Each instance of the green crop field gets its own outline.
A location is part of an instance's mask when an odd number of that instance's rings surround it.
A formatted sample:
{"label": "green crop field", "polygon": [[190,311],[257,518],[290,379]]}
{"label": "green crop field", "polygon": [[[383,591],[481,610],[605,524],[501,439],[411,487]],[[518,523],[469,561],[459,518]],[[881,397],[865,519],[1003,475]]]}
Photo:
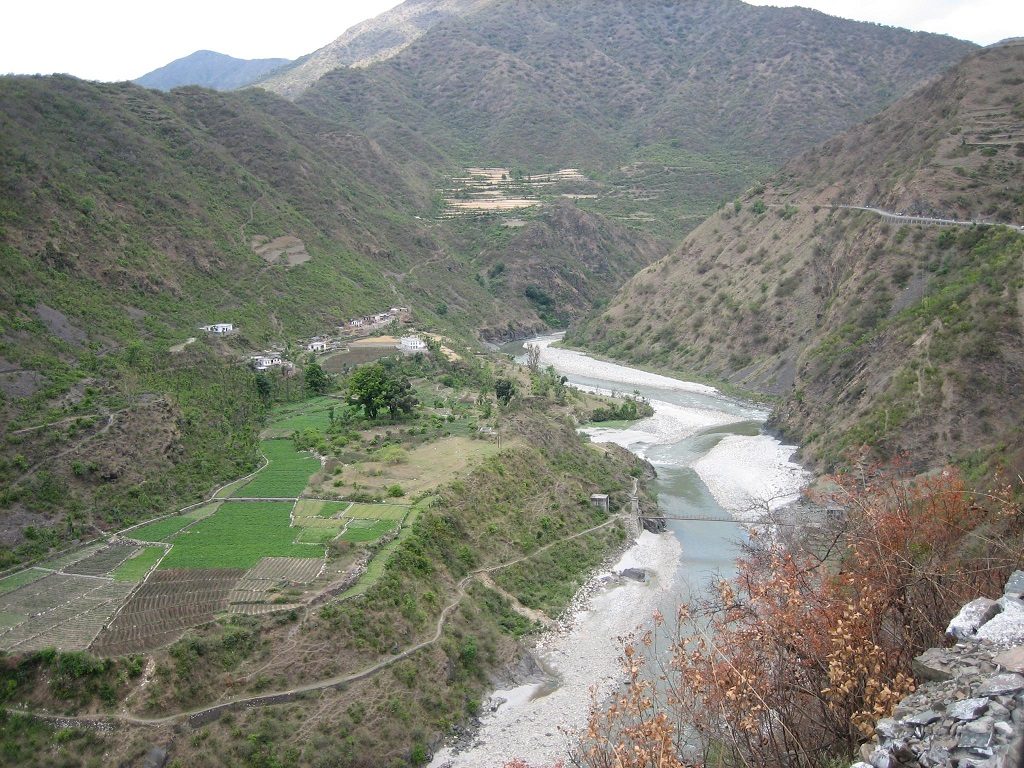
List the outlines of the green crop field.
{"label": "green crop field", "polygon": [[396,527],[395,520],[371,520],[364,519],[350,521],[349,526],[339,539],[354,543],[366,543],[375,541],[383,536]]}
{"label": "green crop field", "polygon": [[293,529],[298,531],[294,541],[297,543],[310,544],[323,544],[332,540],[337,537],[341,529],[340,526],[331,528],[303,528]]}
{"label": "green crop field", "polygon": [[319,558],[324,556],[324,548],[319,545],[294,543],[296,529],[289,526],[289,517],[292,505],[284,502],[236,502],[224,504],[213,516],[197,523],[177,538],[170,552],[160,564],[159,568],[251,568],[263,557]]}
{"label": "green crop field", "polygon": [[345,511],[351,506],[351,502],[338,502],[307,499],[299,499],[295,506],[293,513],[297,525],[302,525],[301,519],[317,518],[326,519]]}
{"label": "green crop field", "polygon": [[346,512],[345,516],[354,519],[366,519],[379,520],[400,521],[404,519],[409,510],[409,506],[386,504],[368,504],[356,503]]}
{"label": "green crop field", "polygon": [[0,580],[0,594],[5,594],[19,587],[36,581],[47,575],[47,571],[32,568],[27,570],[14,573]]}
{"label": "green crop field", "polygon": [[267,466],[262,469],[247,483],[234,491],[233,496],[238,497],[273,498],[294,498],[299,496],[305,488],[311,475],[321,467],[319,461],[310,454],[296,451],[291,440],[272,439],[262,441],[261,447],[269,462]]}
{"label": "green crop field", "polygon": [[115,580],[133,582],[142,580],[153,565],[158,562],[165,552],[164,547],[145,547],[142,552],[121,564],[111,575]]}
{"label": "green crop field", "polygon": [[195,518],[179,515],[156,521],[127,532],[125,536],[139,541],[156,542],[168,541],[184,527],[195,522]]}
{"label": "green crop field", "polygon": [[289,437],[295,432],[313,429],[323,432],[329,427],[330,410],[334,409],[335,413],[339,414],[347,408],[346,404],[336,398],[326,397],[320,397],[297,405],[293,404],[276,408],[271,417],[271,423],[264,432],[264,436],[274,438]]}

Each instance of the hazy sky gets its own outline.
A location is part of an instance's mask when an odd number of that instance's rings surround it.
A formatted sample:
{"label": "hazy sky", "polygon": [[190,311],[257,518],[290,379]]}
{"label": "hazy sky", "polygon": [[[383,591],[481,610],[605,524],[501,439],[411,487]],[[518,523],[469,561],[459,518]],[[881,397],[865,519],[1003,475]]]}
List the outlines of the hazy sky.
{"label": "hazy sky", "polygon": [[[91,80],[129,80],[199,49],[211,49],[240,58],[297,57],[325,45],[350,26],[398,4],[400,0],[244,0],[178,0],[157,5],[138,0],[13,0],[5,6],[0,33],[0,73],[41,73],[64,72]],[[1011,36],[1024,36],[1024,3],[1020,0],[800,0],[751,0],[757,5],[800,5],[835,15],[948,34],[986,44]]]}

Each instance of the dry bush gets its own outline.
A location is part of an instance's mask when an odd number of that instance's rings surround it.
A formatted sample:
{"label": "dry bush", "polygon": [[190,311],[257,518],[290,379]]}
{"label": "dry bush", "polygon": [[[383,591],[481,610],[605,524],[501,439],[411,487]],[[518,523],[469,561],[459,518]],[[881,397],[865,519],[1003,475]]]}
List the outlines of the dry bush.
{"label": "dry bush", "polygon": [[719,583],[718,594],[700,604],[682,607],[666,650],[664,620],[655,616],[657,629],[627,643],[623,659],[627,683],[611,704],[593,709],[588,733],[579,745],[576,763],[587,768],[681,768],[686,764],[822,767],[851,754],[871,733],[875,722],[914,688],[910,660],[925,647],[941,642],[947,621],[966,600],[1000,591],[1004,579],[1021,562],[1021,511],[1008,490],[981,497],[967,493],[958,473],[949,469],[932,477],[909,479],[894,471],[876,473],[870,482],[836,477],[834,497],[847,509],[845,520],[837,524],[829,558],[785,547],[773,537],[755,538],[738,563],[737,576]]}

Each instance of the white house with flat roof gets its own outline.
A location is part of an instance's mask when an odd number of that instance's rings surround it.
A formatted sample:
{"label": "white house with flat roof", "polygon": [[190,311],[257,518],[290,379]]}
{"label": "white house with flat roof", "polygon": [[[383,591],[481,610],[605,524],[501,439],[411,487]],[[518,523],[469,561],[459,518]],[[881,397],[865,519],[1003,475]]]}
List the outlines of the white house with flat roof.
{"label": "white house with flat roof", "polygon": [[217,323],[210,325],[202,326],[200,330],[215,334],[226,334],[234,332],[234,327],[232,323]]}
{"label": "white house with flat roof", "polygon": [[399,344],[399,348],[404,352],[413,352],[426,350],[428,347],[425,341],[419,337],[415,336],[405,336],[400,339]]}
{"label": "white house with flat roof", "polygon": [[307,350],[311,352],[322,352],[327,350],[328,346],[328,342],[321,340],[316,340],[310,342],[307,346]]}

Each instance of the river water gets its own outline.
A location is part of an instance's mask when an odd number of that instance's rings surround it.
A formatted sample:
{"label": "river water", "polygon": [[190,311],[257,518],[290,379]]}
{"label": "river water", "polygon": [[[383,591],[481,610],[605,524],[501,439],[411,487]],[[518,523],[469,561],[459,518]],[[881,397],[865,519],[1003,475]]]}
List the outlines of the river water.
{"label": "river water", "polygon": [[[534,652],[550,679],[495,694],[473,745],[467,749],[442,749],[431,764],[432,768],[493,768],[517,757],[537,766],[563,759],[575,733],[586,727],[592,693],[601,699],[613,691],[621,678],[618,663],[624,635],[649,625],[655,610],[672,617],[678,604],[705,590],[715,577],[730,574],[746,529],[734,522],[670,520],[665,534],[644,533],[612,569],[595,577],[578,600],[577,610],[557,629],[544,634]],[[541,365],[551,365],[574,386],[607,394],[639,394],[650,401],[655,415],[622,428],[585,429],[594,442],[616,442],[649,461],[658,471],[654,486],[661,511],[671,517],[751,520],[796,498],[808,478],[802,468],[790,460],[795,448],[761,432],[768,411],[755,404],[725,396],[716,389],[596,359],[581,353],[551,346],[559,337],[550,335],[503,347],[501,351],[520,356],[526,343],[541,347]],[[650,575],[646,583],[619,578],[614,574],[629,567],[642,568]]]}

